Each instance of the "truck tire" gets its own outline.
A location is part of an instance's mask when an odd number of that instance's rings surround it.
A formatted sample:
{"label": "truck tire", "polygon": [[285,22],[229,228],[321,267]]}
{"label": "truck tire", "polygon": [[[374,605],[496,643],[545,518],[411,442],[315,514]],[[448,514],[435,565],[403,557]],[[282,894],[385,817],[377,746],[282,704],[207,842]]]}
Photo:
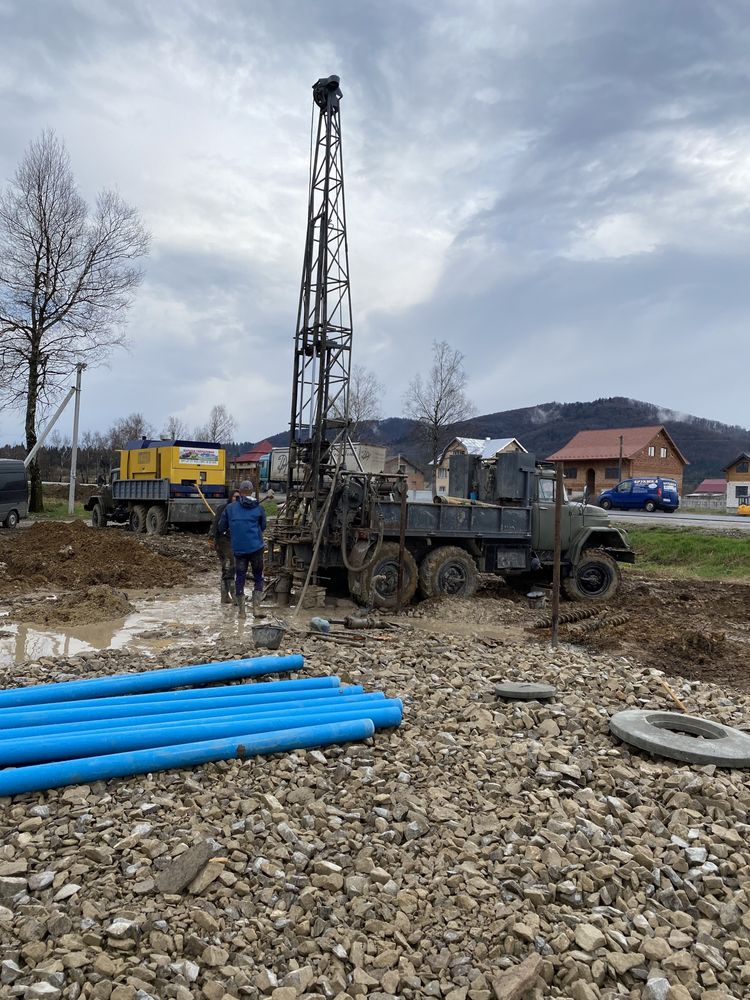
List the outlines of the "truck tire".
{"label": "truck tire", "polygon": [[107,525],[107,517],[103,505],[98,501],[93,507],[91,513],[91,524],[93,528],[105,528]]}
{"label": "truck tire", "polygon": [[[373,607],[388,610],[396,609],[398,602],[397,586],[399,559],[399,545],[395,542],[383,543],[373,564],[358,574],[357,587],[353,587],[350,572],[350,591],[359,604],[366,605],[371,598]],[[418,578],[417,567],[413,555],[405,549],[403,573],[403,605],[409,604],[416,593]]]}
{"label": "truck tire", "polygon": [[583,552],[577,565],[573,567],[570,574],[562,582],[563,590],[569,599],[582,601],[604,601],[613,597],[619,588],[622,576],[617,562],[608,554],[600,550],[588,549]]}
{"label": "truck tire", "polygon": [[4,527],[11,529],[17,527],[19,520],[19,515],[17,511],[11,509],[6,516],[3,522]]}
{"label": "truck tire", "polygon": [[135,533],[144,533],[146,530],[146,523],[147,509],[145,504],[137,504],[132,507],[129,520],[130,530]]}
{"label": "truck tire", "polygon": [[475,562],[465,550],[455,546],[441,546],[432,550],[422,561],[419,568],[419,585],[422,595],[427,598],[443,596],[470,598],[476,593],[479,581]]}
{"label": "truck tire", "polygon": [[656,504],[650,500],[645,503],[644,508],[649,513],[656,511]]}
{"label": "truck tire", "polygon": [[606,498],[600,501],[600,507],[605,510],[609,510],[612,509],[612,501]]}
{"label": "truck tire", "polygon": [[153,535],[162,535],[166,533],[167,525],[167,515],[166,511],[161,505],[155,504],[148,508],[146,516],[146,533]]}

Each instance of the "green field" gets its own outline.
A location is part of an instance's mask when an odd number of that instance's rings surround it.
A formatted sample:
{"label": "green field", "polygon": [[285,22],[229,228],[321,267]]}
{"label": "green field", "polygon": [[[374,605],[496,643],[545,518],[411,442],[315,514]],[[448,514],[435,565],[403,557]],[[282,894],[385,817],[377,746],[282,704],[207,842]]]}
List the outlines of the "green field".
{"label": "green field", "polygon": [[640,571],[659,571],[669,575],[707,579],[750,579],[750,533],[738,530],[720,533],[702,529],[647,527],[628,529],[630,542],[636,553],[636,568]]}
{"label": "green field", "polygon": [[84,510],[83,504],[79,502],[75,502],[75,511],[73,515],[68,515],[68,500],[63,500],[51,499],[45,498],[44,503],[44,512],[30,515],[35,520],[63,520],[75,518],[86,520],[90,519],[90,514]]}

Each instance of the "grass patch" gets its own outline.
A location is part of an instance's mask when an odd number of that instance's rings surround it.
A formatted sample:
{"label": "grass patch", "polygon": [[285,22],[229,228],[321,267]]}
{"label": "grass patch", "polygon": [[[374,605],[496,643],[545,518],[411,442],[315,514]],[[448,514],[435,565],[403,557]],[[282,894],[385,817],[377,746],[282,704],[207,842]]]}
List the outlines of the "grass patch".
{"label": "grass patch", "polygon": [[628,536],[636,554],[636,566],[639,570],[664,572],[669,575],[707,579],[750,579],[750,533],[738,530],[719,533],[699,529],[681,528],[634,528],[628,528]]}
{"label": "grass patch", "polygon": [[68,500],[45,499],[44,504],[45,509],[43,513],[38,513],[30,514],[30,518],[34,520],[63,520],[74,517],[84,520],[89,520],[90,514],[84,508],[82,503],[76,501],[73,516],[68,513]]}

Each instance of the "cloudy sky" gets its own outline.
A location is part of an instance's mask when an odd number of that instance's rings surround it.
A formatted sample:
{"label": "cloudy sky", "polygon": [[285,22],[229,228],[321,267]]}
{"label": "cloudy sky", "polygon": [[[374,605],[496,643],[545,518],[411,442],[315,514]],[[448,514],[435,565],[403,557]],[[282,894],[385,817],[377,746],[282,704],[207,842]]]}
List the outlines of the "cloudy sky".
{"label": "cloudy sky", "polygon": [[[334,5],[311,0],[0,0],[0,183],[9,180],[29,141],[50,126],[66,141],[81,190],[92,202],[101,187],[114,187],[139,209],[154,238],[143,284],[129,318],[130,349],[85,374],[81,426],[98,430],[137,409],[159,430],[170,413],[194,426],[220,401],[238,418],[237,438],[257,440],[288,425],[292,347],[305,227],[312,83],[320,76],[340,74],[354,325],[354,358],[386,384],[383,415],[398,415],[409,379],[428,363],[431,341],[443,338],[463,351],[477,414],[540,403],[623,395],[749,427],[746,367],[750,288],[750,6],[728,0],[383,0]],[[0,439],[21,440],[20,414],[0,413]]]}

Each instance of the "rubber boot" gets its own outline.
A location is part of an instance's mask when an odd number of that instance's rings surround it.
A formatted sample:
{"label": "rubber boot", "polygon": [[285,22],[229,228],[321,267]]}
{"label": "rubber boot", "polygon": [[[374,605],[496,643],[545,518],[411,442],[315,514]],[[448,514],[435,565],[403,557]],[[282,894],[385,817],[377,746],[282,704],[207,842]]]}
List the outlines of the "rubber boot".
{"label": "rubber boot", "polygon": [[222,580],[221,587],[221,604],[229,604],[233,603],[229,582],[225,580]]}
{"label": "rubber boot", "polygon": [[264,617],[261,608],[262,592],[258,591],[253,591],[252,598],[253,615],[256,617]]}
{"label": "rubber boot", "polygon": [[238,617],[243,619],[246,617],[245,604],[245,598],[244,594],[240,595],[237,595],[236,599],[238,610]]}

